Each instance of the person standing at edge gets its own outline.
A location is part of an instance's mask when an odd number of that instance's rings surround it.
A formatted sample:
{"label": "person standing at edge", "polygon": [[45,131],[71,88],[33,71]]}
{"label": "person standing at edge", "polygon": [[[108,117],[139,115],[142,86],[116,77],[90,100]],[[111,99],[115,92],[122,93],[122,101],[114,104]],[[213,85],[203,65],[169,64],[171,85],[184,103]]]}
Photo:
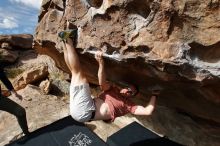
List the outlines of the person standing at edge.
{"label": "person standing at edge", "polygon": [[[26,112],[24,108],[15,102],[8,98],[3,96],[1,90],[1,85],[0,87],[0,110],[2,110],[14,115],[15,115],[22,130],[25,135],[29,135],[30,133],[28,129],[26,117]],[[4,67],[0,66],[0,79],[9,91],[11,92],[12,96],[16,97],[21,100],[22,100],[22,96],[17,93],[9,80],[4,72],[3,68]]]}

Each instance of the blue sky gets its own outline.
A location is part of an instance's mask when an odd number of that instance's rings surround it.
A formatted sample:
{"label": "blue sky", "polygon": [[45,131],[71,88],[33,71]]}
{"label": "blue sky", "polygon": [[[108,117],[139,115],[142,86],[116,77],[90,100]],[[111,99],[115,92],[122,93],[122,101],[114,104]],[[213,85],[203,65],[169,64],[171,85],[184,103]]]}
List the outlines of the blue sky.
{"label": "blue sky", "polygon": [[1,0],[0,5],[0,35],[3,34],[21,34],[26,33],[33,34],[35,30],[36,24],[37,26],[38,17],[42,0]]}

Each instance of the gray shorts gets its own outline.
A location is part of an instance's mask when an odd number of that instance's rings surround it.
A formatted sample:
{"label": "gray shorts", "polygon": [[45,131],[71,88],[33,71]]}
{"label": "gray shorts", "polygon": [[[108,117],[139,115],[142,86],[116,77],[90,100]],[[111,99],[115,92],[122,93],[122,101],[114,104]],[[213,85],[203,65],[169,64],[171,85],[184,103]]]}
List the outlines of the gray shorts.
{"label": "gray shorts", "polygon": [[88,83],[77,86],[73,86],[71,83],[70,88],[70,113],[74,120],[81,122],[86,122],[90,120],[91,120],[92,114],[95,110],[95,105],[94,101],[91,96],[91,93],[90,88]]}

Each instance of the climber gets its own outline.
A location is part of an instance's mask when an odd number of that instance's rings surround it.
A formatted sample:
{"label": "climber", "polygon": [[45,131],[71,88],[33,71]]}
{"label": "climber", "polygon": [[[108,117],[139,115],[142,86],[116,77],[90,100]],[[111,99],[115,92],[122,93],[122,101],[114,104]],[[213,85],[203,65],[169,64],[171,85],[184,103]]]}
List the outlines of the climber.
{"label": "climber", "polygon": [[120,88],[107,82],[105,76],[104,65],[104,61],[102,56],[102,52],[100,51],[96,53],[95,57],[99,65],[98,74],[98,79],[102,92],[98,97],[93,99],[91,95],[89,84],[84,73],[83,73],[75,47],[77,42],[77,29],[72,30],[61,31],[58,35],[63,41],[64,57],[66,63],[70,70],[72,75],[70,87],[70,113],[72,117],[76,120],[80,122],[85,122],[93,120],[113,121],[117,117],[122,116],[128,113],[131,113],[135,115],[151,115],[154,109],[157,93],[151,97],[150,101],[146,107],[139,105],[134,104],[129,98],[137,95],[138,91],[133,85],[128,88],[124,88],[120,89]]}
{"label": "climber", "polygon": [[[26,114],[25,109],[15,102],[8,98],[3,95],[1,91],[1,85],[0,88],[0,110],[2,110],[14,115],[15,115],[22,130],[25,135],[29,135],[28,127],[27,125]],[[12,95],[12,96],[16,97],[20,100],[22,100],[22,96],[17,93],[11,83],[7,77],[4,72],[3,67],[0,66],[0,79],[4,84],[8,90],[9,90]]]}

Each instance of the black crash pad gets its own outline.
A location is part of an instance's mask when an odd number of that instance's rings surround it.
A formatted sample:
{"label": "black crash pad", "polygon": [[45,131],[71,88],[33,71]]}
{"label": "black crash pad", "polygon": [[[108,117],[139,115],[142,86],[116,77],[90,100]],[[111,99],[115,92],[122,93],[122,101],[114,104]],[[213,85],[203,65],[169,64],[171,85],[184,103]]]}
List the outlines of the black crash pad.
{"label": "black crash pad", "polygon": [[96,134],[91,131],[82,123],[77,122],[73,120],[69,115],[68,117],[64,118],[53,123],[47,126],[41,128],[33,132],[27,137],[23,137],[12,143],[7,145],[8,146],[107,146],[107,144],[99,138]]}
{"label": "black crash pad", "polygon": [[134,122],[126,126],[120,130],[109,137],[107,139],[107,144],[110,146],[183,146],[179,144],[168,139],[164,137],[160,137],[160,136],[147,129],[141,125],[136,122]]}

